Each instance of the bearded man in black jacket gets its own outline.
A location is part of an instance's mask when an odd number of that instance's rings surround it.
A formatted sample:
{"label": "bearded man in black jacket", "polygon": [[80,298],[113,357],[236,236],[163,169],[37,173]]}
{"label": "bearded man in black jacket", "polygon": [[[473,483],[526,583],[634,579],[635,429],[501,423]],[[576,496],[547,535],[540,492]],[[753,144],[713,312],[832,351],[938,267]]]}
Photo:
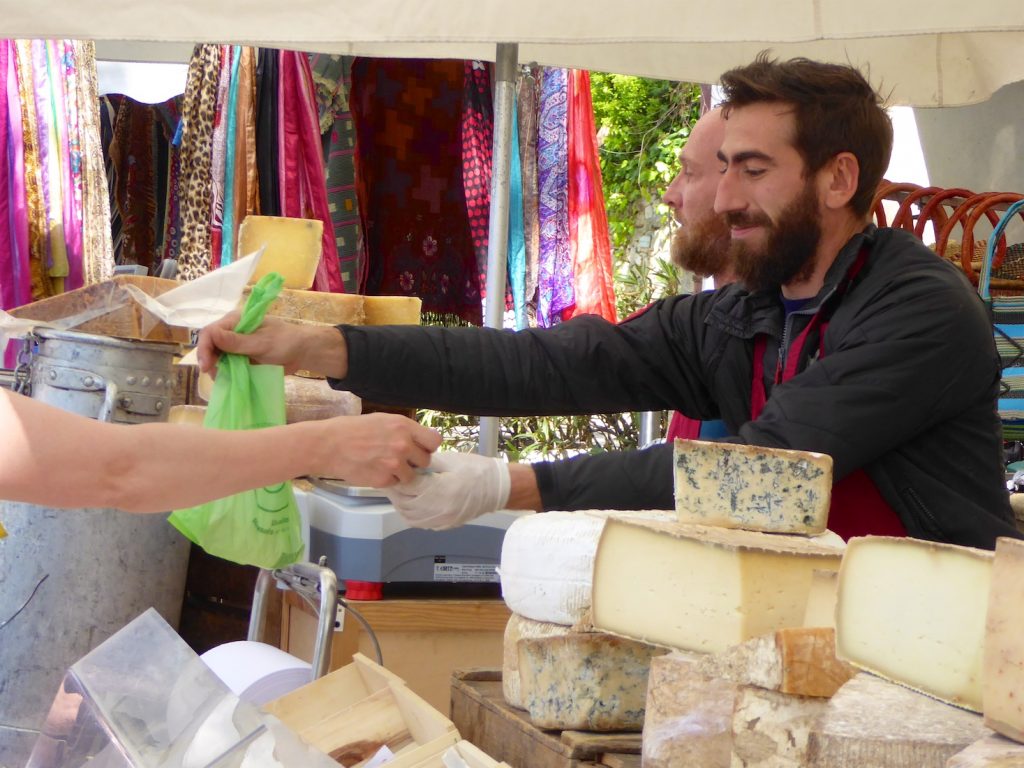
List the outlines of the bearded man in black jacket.
{"label": "bearded man in black jacket", "polygon": [[[1017,536],[1004,482],[1001,433],[996,407],[1000,368],[986,309],[963,275],[906,232],[871,226],[870,203],[892,152],[892,126],[877,93],[855,68],[800,59],[779,62],[765,56],[724,74],[724,134],[714,159],[720,176],[713,204],[719,227],[727,228],[728,257],[738,282],[713,292],[666,298],[619,325],[584,315],[550,329],[519,331],[394,327],[307,328],[270,322],[249,337],[231,334],[232,316],[203,330],[199,346],[201,367],[211,369],[219,350],[247,354],[255,360],[323,372],[334,385],[378,402],[484,415],[569,414],[675,409],[696,420],[722,419],[736,442],[825,453],[834,459],[834,485],[829,527],[844,537],[885,533],[991,548],[997,536]],[[392,489],[389,497],[413,525],[448,528],[495,509],[673,508],[672,445],[639,450],[525,465],[468,454],[435,454],[431,472]]]}

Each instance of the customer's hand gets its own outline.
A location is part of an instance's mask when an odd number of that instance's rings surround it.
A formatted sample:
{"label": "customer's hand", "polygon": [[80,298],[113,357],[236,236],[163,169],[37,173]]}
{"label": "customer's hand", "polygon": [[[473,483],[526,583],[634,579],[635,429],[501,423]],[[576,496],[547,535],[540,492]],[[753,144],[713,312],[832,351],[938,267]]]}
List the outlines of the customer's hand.
{"label": "customer's hand", "polygon": [[481,515],[505,508],[509,497],[510,479],[508,465],[501,459],[468,453],[438,452],[431,457],[430,471],[419,475],[411,482],[398,484],[386,490],[387,496],[410,526],[438,530],[458,527]]}
{"label": "customer's hand", "polygon": [[309,472],[322,477],[342,479],[353,485],[383,488],[402,482],[411,483],[417,481],[417,472],[430,465],[432,453],[440,446],[441,438],[437,432],[401,415],[385,413],[374,413],[358,416],[343,416],[321,421],[303,422],[307,429],[315,430],[314,439],[310,443],[310,455],[317,463]]}

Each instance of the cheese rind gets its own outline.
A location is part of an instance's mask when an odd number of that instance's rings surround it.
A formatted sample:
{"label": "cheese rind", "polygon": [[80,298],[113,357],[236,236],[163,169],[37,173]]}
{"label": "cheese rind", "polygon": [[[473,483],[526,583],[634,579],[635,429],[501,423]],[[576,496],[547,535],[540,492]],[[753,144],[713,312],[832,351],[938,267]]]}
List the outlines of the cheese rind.
{"label": "cheese rind", "polygon": [[667,653],[667,649],[600,633],[575,633],[562,636],[521,640],[517,643],[522,697],[534,725],[541,728],[598,731],[638,731],[642,729],[650,663],[652,658]]}
{"label": "cheese rind", "polygon": [[845,545],[834,533],[816,537],[777,535],[748,531],[612,517],[606,522],[594,563],[593,622],[596,629],[643,641],[686,650],[716,652],[759,635],[802,624],[813,569],[838,568]]}
{"label": "cheese rind", "polygon": [[395,296],[364,296],[363,306],[366,325],[412,324],[420,324],[421,316],[422,300],[417,297]]}
{"label": "cheese rind", "polygon": [[737,684],[718,678],[709,678],[698,670],[701,655],[677,651],[651,660],[642,743],[642,763],[645,768],[677,768],[681,766],[699,766],[703,768],[730,768],[732,748],[732,722],[738,691]]}
{"label": "cheese rind", "polygon": [[681,522],[777,533],[821,533],[826,529],[832,489],[832,459],[823,454],[738,444],[676,439],[674,445],[675,501],[678,518]]}
{"label": "cheese rind", "polygon": [[945,768],[1024,768],[1024,745],[1011,740],[997,734],[980,739],[949,759]]}
{"label": "cheese rind", "polygon": [[987,606],[993,553],[968,547],[902,538],[871,536],[851,539],[840,570],[837,614],[837,656],[853,665],[955,705],[979,712],[982,706],[982,664]]}
{"label": "cheese rind", "polygon": [[988,601],[982,675],[982,697],[985,723],[996,731],[1019,742],[1024,742],[1024,614],[1024,541],[1004,537],[997,540],[992,569],[991,586]]}
{"label": "cheese rind", "polygon": [[732,752],[731,767],[736,768],[802,768],[807,765],[808,746],[811,729],[825,710],[828,702],[824,699],[792,695],[751,686],[740,686],[732,721]]}
{"label": "cheese rind", "polygon": [[835,657],[835,632],[830,628],[789,628],[752,639],[701,660],[700,670],[709,676],[727,679],[742,685],[751,685],[796,696],[829,698],[846,682],[856,674],[856,669]]}
{"label": "cheese rind", "polygon": [[572,632],[571,628],[557,624],[534,621],[513,613],[506,625],[503,641],[503,654],[502,673],[503,695],[507,704],[520,709],[526,709],[522,696],[519,672],[519,653],[517,645],[519,640],[563,636]]}
{"label": "cheese rind", "polygon": [[277,272],[284,276],[286,288],[308,289],[312,286],[322,253],[323,222],[319,220],[286,217],[249,215],[244,218],[238,229],[238,255],[242,257],[258,251],[261,247],[265,249],[250,280],[253,284],[268,273]]}
{"label": "cheese rind", "polygon": [[593,562],[604,519],[576,512],[549,512],[520,517],[506,531],[502,547],[500,573],[503,599],[513,612],[531,620],[571,626],[582,620],[587,614],[591,601]]}
{"label": "cheese rind", "polygon": [[813,726],[809,740],[809,764],[819,768],[847,768],[851,766],[897,768],[921,768],[925,766],[943,766],[950,757],[990,732],[984,727],[981,717],[866,673],[860,673],[846,684],[832,697],[818,722]]}

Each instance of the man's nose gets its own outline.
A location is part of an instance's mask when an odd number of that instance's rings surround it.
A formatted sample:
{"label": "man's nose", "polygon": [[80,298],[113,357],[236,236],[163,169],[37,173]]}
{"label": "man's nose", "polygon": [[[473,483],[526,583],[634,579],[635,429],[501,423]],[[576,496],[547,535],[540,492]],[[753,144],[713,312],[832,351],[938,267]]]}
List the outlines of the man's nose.
{"label": "man's nose", "polygon": [[720,178],[716,193],[714,204],[714,210],[716,214],[721,214],[733,211],[743,210],[745,204],[739,195],[737,186],[734,175],[729,169]]}
{"label": "man's nose", "polygon": [[670,182],[662,196],[662,202],[669,206],[673,210],[674,216],[677,221],[681,221],[681,216],[683,204],[682,185],[682,171]]}

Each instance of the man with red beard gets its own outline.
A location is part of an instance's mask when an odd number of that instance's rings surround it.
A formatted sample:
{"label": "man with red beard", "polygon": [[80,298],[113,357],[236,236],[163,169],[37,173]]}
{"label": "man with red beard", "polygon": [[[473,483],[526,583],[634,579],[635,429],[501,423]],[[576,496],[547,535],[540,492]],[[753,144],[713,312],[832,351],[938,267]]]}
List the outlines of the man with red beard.
{"label": "man with red beard", "polygon": [[[552,328],[520,331],[392,327],[315,328],[270,322],[249,337],[231,334],[232,316],[204,330],[198,343],[201,366],[208,371],[220,350],[248,354],[253,360],[324,372],[337,386],[378,402],[486,415],[599,413],[622,410],[678,409],[693,419],[723,419],[736,442],[825,453],[833,457],[835,481],[829,527],[844,536],[891,533],[991,549],[997,536],[1017,536],[1004,483],[1001,434],[996,409],[1000,370],[987,311],[963,275],[903,230],[878,229],[869,224],[871,199],[888,163],[893,129],[876,92],[855,68],[798,59],[780,62],[762,57],[723,75],[725,131],[717,156],[720,175],[714,206],[729,228],[729,254],[738,282],[711,292],[667,298],[617,326],[594,316],[582,316]],[[532,465],[506,464],[499,459],[440,452],[430,460],[435,472],[394,488],[389,497],[413,525],[448,528],[495,509],[673,508],[672,445],[638,451],[600,454]]]}

